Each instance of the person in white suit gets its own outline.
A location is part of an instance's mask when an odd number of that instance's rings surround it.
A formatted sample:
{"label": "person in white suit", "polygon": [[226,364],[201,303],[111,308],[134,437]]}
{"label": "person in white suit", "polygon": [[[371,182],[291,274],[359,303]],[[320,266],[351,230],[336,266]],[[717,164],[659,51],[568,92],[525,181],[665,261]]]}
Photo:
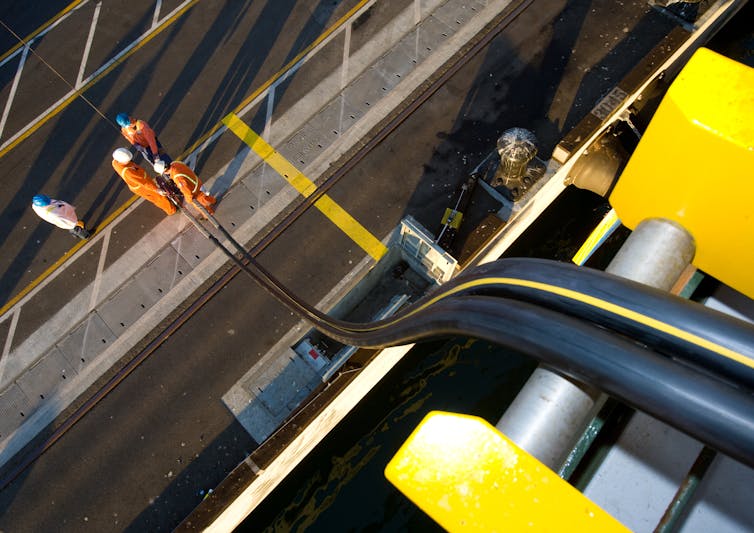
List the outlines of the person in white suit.
{"label": "person in white suit", "polygon": [[56,226],[67,230],[79,239],[87,239],[91,234],[85,227],[84,222],[77,217],[74,206],[64,201],[51,198],[43,194],[36,194],[32,200],[32,208],[39,217],[48,222]]}

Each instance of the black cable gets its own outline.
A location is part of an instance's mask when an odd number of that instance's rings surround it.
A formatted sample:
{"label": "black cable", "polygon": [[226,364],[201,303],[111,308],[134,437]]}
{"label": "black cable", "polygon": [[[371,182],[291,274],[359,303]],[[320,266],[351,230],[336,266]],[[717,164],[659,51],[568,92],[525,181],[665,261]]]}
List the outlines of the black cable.
{"label": "black cable", "polygon": [[[349,345],[380,348],[448,335],[461,335],[478,337],[533,357],[572,378],[594,385],[609,394],[679,429],[737,460],[754,467],[754,398],[748,388],[732,384],[706,369],[683,365],[597,322],[586,320],[565,303],[578,307],[584,305],[588,298],[572,302],[559,293],[548,293],[545,287],[563,288],[553,282],[560,282],[576,295],[618,299],[627,304],[646,303],[645,296],[664,304],[667,309],[680,309],[694,319],[704,315],[716,322],[722,319],[702,307],[609,274],[542,260],[503,260],[480,267],[455,279],[394,317],[370,324],[351,323],[335,320],[299,300],[268,272],[227,231],[222,232],[243,256],[243,261],[205,228],[201,231],[243,271],[290,309],[308,320],[325,335]],[[670,335],[660,341],[664,349],[677,348],[673,356],[684,361],[683,340]],[[752,332],[733,321],[721,320],[740,343]],[[594,304],[581,314],[599,318]],[[543,285],[530,294],[526,281]],[[501,296],[502,291],[514,294],[519,300]],[[578,284],[591,281],[584,294]],[[202,225],[181,208],[198,228]],[[557,301],[549,306],[545,293]],[[504,280],[521,281],[523,285],[510,284]],[[524,296],[533,302],[520,301]]]}
{"label": "black cable", "polygon": [[[748,388],[754,388],[754,328],[747,323],[662,291],[603,272],[566,263],[537,259],[506,259],[480,266],[455,278],[407,309],[387,319],[371,323],[354,323],[334,319],[301,301],[250,255],[217,221],[212,221],[246,259],[250,266],[239,266],[250,276],[290,309],[310,321],[330,337],[348,337],[353,334],[366,333],[391,326],[432,303],[454,294],[495,294],[529,301],[612,329],[647,345],[653,349],[677,358],[687,364],[695,365]],[[623,308],[627,314],[617,314],[594,303],[593,299]],[[636,320],[632,312],[669,329],[665,330],[650,327]],[[561,288],[575,295],[571,297],[554,292]],[[518,281],[544,285],[546,288],[514,283]],[[347,344],[361,345],[357,334]],[[701,341],[709,341],[718,347],[716,352]],[[700,340],[693,343],[684,333]]]}
{"label": "black cable", "polygon": [[[503,278],[532,283],[491,283],[460,292],[466,293],[495,294],[526,301],[598,324],[649,346],[654,350],[707,370],[750,389],[754,389],[754,325],[660,290],[600,271],[565,263],[536,259],[506,259],[476,268],[469,278],[454,280],[445,290],[477,280]],[[656,323],[658,327],[650,327],[647,323]],[[572,296],[564,292],[577,293]]]}
{"label": "black cable", "polygon": [[439,302],[410,318],[382,331],[369,333],[369,346],[380,347],[445,336],[460,335],[482,338],[508,349],[533,357],[562,374],[595,386],[616,398],[661,420],[745,464],[754,467],[754,398],[749,391],[729,385],[709,374],[699,372],[645,348],[626,338],[594,325],[542,307],[506,298],[482,296],[459,296]]}
{"label": "black cable", "polygon": [[[419,310],[453,294],[477,294],[502,295],[538,304],[600,325],[645,344],[654,350],[676,358],[686,364],[694,365],[750,389],[754,388],[754,327],[742,321],[665,292],[603,272],[566,263],[537,259],[504,259],[478,267],[459,276],[407,309],[387,319],[371,323],[354,323],[336,320],[301,301],[285,287],[226,232],[223,232],[248,261],[252,270],[244,266],[246,272],[293,311],[314,323],[321,331],[332,337],[343,337],[390,327]],[[627,314],[617,314],[592,302],[593,298],[623,308]],[[665,330],[650,327],[633,317],[634,313],[669,329]],[[514,283],[518,281],[547,285],[551,290]],[[553,292],[561,288],[576,294],[577,299]],[[360,345],[358,334],[347,344]],[[718,350],[709,348],[703,341],[712,342]],[[696,343],[688,339],[699,338]]]}

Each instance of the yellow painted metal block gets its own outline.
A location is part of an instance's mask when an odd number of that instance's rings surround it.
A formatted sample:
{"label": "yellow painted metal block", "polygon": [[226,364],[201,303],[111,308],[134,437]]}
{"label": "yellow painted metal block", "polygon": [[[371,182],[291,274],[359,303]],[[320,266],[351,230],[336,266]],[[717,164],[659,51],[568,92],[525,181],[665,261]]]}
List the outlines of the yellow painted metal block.
{"label": "yellow painted metal block", "polygon": [[411,500],[448,531],[534,531],[626,532],[626,528],[539,461],[518,447],[487,422],[477,417],[432,411],[425,418],[386,467],[385,476]]}
{"label": "yellow painted metal block", "polygon": [[451,227],[455,229],[459,229],[463,217],[463,213],[457,211],[447,207],[441,220],[441,224],[447,224]]}
{"label": "yellow painted metal block", "polygon": [[621,223],[617,215],[616,209],[611,209],[598,224],[577,252],[572,259],[573,264],[583,265],[597,248],[606,240]]}
{"label": "yellow painted metal block", "polygon": [[749,296],[754,297],[754,142],[754,69],[703,48],[695,53],[670,87],[610,197],[610,201],[624,225],[633,229],[644,219],[658,217],[674,220],[687,229],[694,237],[697,247],[694,265]]}

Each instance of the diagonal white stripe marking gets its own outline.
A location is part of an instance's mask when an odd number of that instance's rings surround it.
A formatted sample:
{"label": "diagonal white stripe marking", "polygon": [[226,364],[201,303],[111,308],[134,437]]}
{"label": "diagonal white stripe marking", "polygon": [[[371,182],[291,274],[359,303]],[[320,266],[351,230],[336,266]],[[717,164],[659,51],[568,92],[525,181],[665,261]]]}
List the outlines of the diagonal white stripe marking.
{"label": "diagonal white stripe marking", "polygon": [[92,24],[89,28],[89,36],[86,40],[86,46],[84,46],[84,57],[81,58],[81,65],[79,68],[79,74],[76,80],[76,88],[81,87],[81,83],[84,78],[84,70],[86,67],[86,60],[89,59],[89,52],[92,48],[92,42],[94,39],[94,30],[97,26],[97,19],[99,19],[99,12],[102,7],[102,2],[97,2],[97,4],[94,8],[94,15],[92,18]]}
{"label": "diagonal white stripe marking", "polygon": [[[0,146],[0,150],[4,149],[16,140],[45,119],[49,114],[73,96],[77,94],[79,90],[72,90],[49,107],[18,132]],[[113,64],[119,61],[154,32],[150,29],[134,41],[127,46],[106,63],[99,68],[82,82],[82,86],[86,86],[90,81],[94,79],[107,69]],[[195,0],[185,0],[168,15],[167,18],[171,17],[185,6]]]}
{"label": "diagonal white stripe marking", "polygon": [[[74,13],[87,4],[89,0],[85,0],[80,4],[53,23],[31,39],[28,40],[27,45],[31,46],[33,42],[42,37],[57,26]],[[22,53],[22,49],[18,49],[0,62],[0,67],[3,66],[14,58],[20,53]]]}
{"label": "diagonal white stripe marking", "polygon": [[21,58],[16,73],[2,117],[0,120],[0,136],[2,135],[16,92],[29,50],[29,46],[24,46]]}
{"label": "diagonal white stripe marking", "polygon": [[161,9],[162,4],[162,0],[157,0],[155,8],[155,11],[153,16],[152,27],[154,27],[158,25],[159,17]]}
{"label": "diagonal white stripe marking", "polygon": [[88,310],[91,312],[96,305],[100,290],[101,282],[107,255],[112,230],[109,226],[105,232],[103,239],[102,248],[98,262],[97,270],[94,281],[92,293],[90,299]]}
{"label": "diagonal white stripe marking", "polygon": [[94,13],[87,41],[85,47],[82,59],[75,86],[77,88],[81,87],[86,64],[90,51],[99,14],[101,7],[101,2],[98,2],[95,7]]}
{"label": "diagonal white stripe marking", "polygon": [[199,153],[198,151],[195,151],[186,158],[184,162],[187,166],[193,170],[195,170],[196,169],[196,165]]}
{"label": "diagonal white stripe marking", "polygon": [[274,85],[270,87],[268,94],[267,106],[265,123],[264,132],[265,138],[270,138],[272,116],[274,108],[275,94],[275,87]]}
{"label": "diagonal white stripe marking", "polygon": [[349,59],[350,55],[350,45],[352,29],[352,24],[349,22],[346,27],[345,31],[343,55],[341,71],[341,89],[344,89],[348,84]]}
{"label": "diagonal white stripe marking", "polygon": [[1,383],[10,350],[19,319],[21,308],[19,307],[14,311],[2,355],[0,358],[0,381]]}

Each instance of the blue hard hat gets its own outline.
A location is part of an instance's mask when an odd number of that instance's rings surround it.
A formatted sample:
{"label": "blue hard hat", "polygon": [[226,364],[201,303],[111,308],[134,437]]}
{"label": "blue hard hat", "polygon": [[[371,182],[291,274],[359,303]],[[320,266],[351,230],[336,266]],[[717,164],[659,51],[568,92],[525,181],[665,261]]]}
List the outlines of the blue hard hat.
{"label": "blue hard hat", "polygon": [[49,197],[43,194],[39,194],[34,196],[32,201],[33,205],[40,207],[43,207],[48,205],[52,202],[51,201]]}
{"label": "blue hard hat", "polygon": [[119,113],[116,118],[116,122],[117,122],[119,126],[123,127],[128,126],[131,122],[130,116],[126,113]]}

